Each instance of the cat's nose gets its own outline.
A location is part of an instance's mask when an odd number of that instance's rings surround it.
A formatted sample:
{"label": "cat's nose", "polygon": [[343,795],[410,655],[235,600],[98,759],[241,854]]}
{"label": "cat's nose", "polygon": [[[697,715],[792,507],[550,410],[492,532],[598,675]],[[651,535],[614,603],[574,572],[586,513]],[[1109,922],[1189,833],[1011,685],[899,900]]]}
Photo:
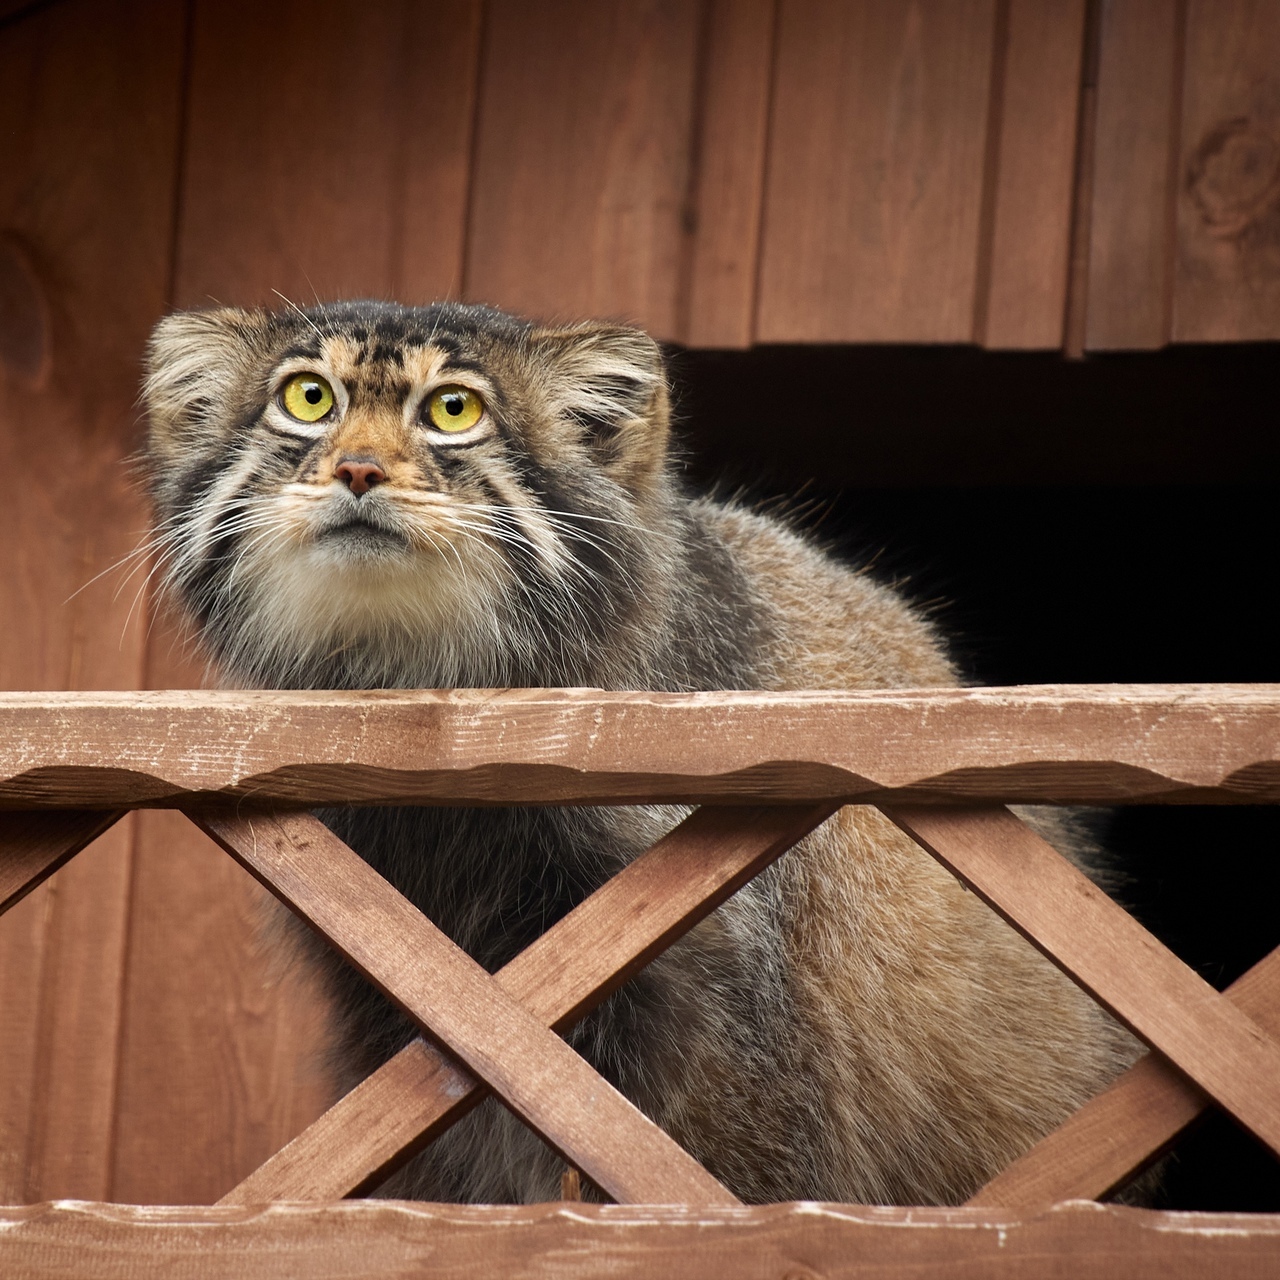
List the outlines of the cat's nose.
{"label": "cat's nose", "polygon": [[363,460],[346,458],[342,460],[335,468],[334,476],[344,482],[353,494],[360,495],[387,479],[386,474],[376,463]]}

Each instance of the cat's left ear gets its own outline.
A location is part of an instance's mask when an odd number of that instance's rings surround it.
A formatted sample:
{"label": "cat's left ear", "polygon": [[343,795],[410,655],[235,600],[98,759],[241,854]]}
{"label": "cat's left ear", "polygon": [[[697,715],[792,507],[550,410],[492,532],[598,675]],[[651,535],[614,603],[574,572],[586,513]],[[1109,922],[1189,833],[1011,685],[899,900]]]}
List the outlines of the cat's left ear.
{"label": "cat's left ear", "polygon": [[659,345],[643,330],[617,325],[586,323],[562,328],[537,330],[530,336],[533,349],[545,359],[548,375],[543,386],[548,408],[557,418],[577,425],[583,441],[609,476],[633,492],[640,492],[665,465],[669,441],[670,411],[665,362]]}

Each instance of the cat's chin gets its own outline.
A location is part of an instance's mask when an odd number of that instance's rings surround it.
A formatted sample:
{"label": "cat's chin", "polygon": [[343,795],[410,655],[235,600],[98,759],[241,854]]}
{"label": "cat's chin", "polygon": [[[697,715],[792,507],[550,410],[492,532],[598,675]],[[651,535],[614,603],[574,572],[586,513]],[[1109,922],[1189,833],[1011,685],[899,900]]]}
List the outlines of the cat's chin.
{"label": "cat's chin", "polygon": [[491,634],[503,587],[494,565],[467,549],[420,549],[394,533],[368,528],[348,530],[344,527],[290,550],[266,556],[244,575],[243,620],[267,647],[299,658],[353,645],[445,645],[468,648],[477,636]]}

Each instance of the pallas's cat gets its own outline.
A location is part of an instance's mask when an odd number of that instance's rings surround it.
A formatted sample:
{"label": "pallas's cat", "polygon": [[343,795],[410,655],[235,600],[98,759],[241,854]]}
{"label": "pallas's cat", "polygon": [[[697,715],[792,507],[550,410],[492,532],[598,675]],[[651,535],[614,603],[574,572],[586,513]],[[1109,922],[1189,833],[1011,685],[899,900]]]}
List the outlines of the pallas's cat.
{"label": "pallas's cat", "polygon": [[[360,301],[279,313],[222,309],[171,315],[157,326],[149,350],[147,459],[167,586],[187,610],[224,683],[267,688],[594,686],[617,690],[852,689],[957,683],[935,628],[893,591],[838,563],[776,518],[686,493],[669,458],[669,397],[661,350],[642,331],[604,323],[540,327],[487,308],[445,304],[420,309]],[[959,1201],[1107,1082],[1133,1053],[1127,1037],[1047,961],[874,810],[847,807],[693,930],[570,1034],[574,1046],[743,1199],[925,1203]],[[477,960],[495,970],[678,820],[670,808],[509,808],[328,811],[322,818]],[[397,1195],[493,1202],[555,1199],[563,1162],[492,1100],[442,1136],[392,1182]],[[334,988],[345,1083],[370,1072],[414,1034],[404,1019],[356,976],[315,950]],[[793,387],[764,386],[784,430],[804,430]]]}

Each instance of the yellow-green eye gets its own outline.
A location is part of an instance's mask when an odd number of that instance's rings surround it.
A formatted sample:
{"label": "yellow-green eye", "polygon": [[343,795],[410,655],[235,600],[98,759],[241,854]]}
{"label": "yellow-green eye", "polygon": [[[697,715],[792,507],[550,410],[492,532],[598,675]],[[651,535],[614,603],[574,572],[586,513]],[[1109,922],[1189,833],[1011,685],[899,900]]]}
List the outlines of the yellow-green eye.
{"label": "yellow-green eye", "polygon": [[294,418],[304,422],[315,422],[327,415],[334,404],[334,397],[331,385],[323,378],[313,373],[299,373],[290,378],[282,390],[281,397],[285,409]]}
{"label": "yellow-green eye", "polygon": [[428,399],[426,416],[433,427],[441,431],[456,432],[467,430],[478,422],[484,413],[484,403],[477,394],[466,388],[456,385],[448,385],[435,390]]}

